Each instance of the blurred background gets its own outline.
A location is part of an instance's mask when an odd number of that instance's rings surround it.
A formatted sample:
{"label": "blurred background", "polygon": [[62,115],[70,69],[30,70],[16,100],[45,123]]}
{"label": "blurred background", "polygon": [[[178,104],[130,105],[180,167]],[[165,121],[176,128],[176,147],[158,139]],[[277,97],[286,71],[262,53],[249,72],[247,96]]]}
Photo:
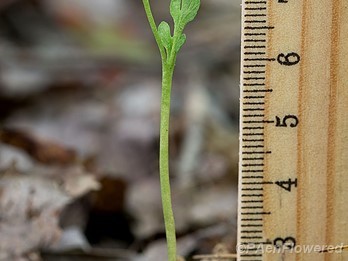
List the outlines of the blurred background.
{"label": "blurred background", "polygon": [[[159,119],[161,72],[159,55],[140,0],[0,0],[0,260],[115,260],[166,261],[165,239],[160,196],[158,167]],[[187,41],[179,55],[173,84],[170,138],[172,191],[177,229],[179,254],[192,261],[192,255],[235,251],[236,239],[239,90],[240,2],[233,0],[203,0],[197,19],[186,28]],[[169,0],[150,0],[157,23],[163,20],[171,22],[169,14]]]}

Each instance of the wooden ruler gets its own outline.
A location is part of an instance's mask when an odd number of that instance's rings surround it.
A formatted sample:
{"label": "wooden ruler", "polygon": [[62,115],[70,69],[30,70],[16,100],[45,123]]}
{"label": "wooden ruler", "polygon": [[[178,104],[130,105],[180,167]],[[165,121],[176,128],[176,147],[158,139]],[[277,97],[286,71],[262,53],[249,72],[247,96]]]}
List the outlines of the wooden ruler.
{"label": "wooden ruler", "polygon": [[321,253],[320,249],[327,249],[327,245],[340,246],[348,243],[348,0],[243,0],[241,99],[240,188],[239,205],[239,243],[243,248],[238,250],[238,259],[244,261],[285,260],[325,261],[348,260],[348,251],[331,250],[332,253]]}

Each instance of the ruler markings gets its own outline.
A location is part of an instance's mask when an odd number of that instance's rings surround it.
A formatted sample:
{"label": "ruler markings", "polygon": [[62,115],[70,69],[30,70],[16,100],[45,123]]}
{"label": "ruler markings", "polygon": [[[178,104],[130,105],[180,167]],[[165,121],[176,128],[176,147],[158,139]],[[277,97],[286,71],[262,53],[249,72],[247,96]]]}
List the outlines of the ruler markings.
{"label": "ruler markings", "polygon": [[267,47],[264,45],[245,45],[244,48],[247,49],[264,49]]}
{"label": "ruler markings", "polygon": [[269,181],[266,181],[262,182],[242,182],[243,185],[253,185],[268,184],[274,184],[274,182]]}
{"label": "ruler markings", "polygon": [[245,206],[240,209],[263,209],[263,205],[259,206]]}
{"label": "ruler markings", "polygon": [[244,30],[271,30],[275,28],[272,26],[246,26],[245,25]]}
{"label": "ruler markings", "polygon": [[268,8],[264,7],[246,7],[245,10],[265,10]]}
{"label": "ruler markings", "polygon": [[242,151],[242,154],[270,154],[273,152],[269,151]]}
{"label": "ruler markings", "polygon": [[266,1],[245,1],[245,4],[265,4],[268,2]]}
{"label": "ruler markings", "polygon": [[244,187],[240,190],[245,191],[263,191],[264,190],[263,187],[259,188],[252,187],[246,188],[248,187]]}
{"label": "ruler markings", "polygon": [[264,102],[244,102],[243,105],[263,105],[266,103]]}
{"label": "ruler markings", "polygon": [[[348,21],[342,13],[348,14],[347,4],[342,0],[307,0],[300,3],[292,1],[245,0],[243,10],[242,69],[241,108],[241,132],[240,195],[239,232],[239,244],[275,244],[276,240],[293,240],[305,244],[315,241],[306,241],[312,232],[318,230],[318,235],[327,234],[321,242],[334,245],[338,233],[327,224],[338,227],[337,216],[344,216],[336,212],[333,206],[345,206],[337,204],[337,180],[337,148],[340,144],[337,137],[338,129],[348,125],[339,124],[338,115],[342,115],[338,108],[348,109],[348,106],[336,105],[345,99],[339,93],[348,94],[340,85],[341,71],[340,62],[347,61],[348,48],[344,47],[347,53],[345,58],[340,58],[340,51],[344,46],[340,41],[347,33],[348,27],[340,28],[342,20]],[[327,119],[328,125],[323,125],[317,129],[327,129],[326,139],[321,135],[317,143],[327,142],[327,151],[321,150],[318,154],[327,153],[327,162],[319,161],[327,178],[313,178],[314,184],[310,187],[308,175],[310,168],[306,168],[306,161],[311,158],[306,155],[309,150],[310,133],[318,133],[314,126],[309,130],[309,123],[321,115]],[[312,215],[314,220],[320,220],[308,210],[313,206],[309,202],[310,195],[306,190],[313,192],[320,181],[326,186],[326,209],[322,216],[326,216],[326,223],[321,223],[321,227],[305,232],[311,222],[306,216]],[[296,260],[307,261],[302,253],[298,255],[286,255],[258,253],[259,248],[254,248],[255,252],[239,253],[239,261],[251,261]],[[288,158],[278,154],[285,152],[291,137],[297,137],[295,148],[291,146],[297,153],[297,167],[297,173],[286,176]],[[317,111],[322,114],[308,116],[307,111],[313,110],[313,106],[308,108],[309,101],[308,95],[315,92],[312,86],[318,86],[327,92],[321,96],[327,98],[328,103],[319,102]],[[313,260],[335,260],[333,256],[317,255]],[[289,209],[289,221],[280,217],[287,218],[288,211],[272,216],[273,208],[278,211]],[[270,216],[266,220],[252,218],[266,213]],[[265,157],[271,153],[270,146],[277,152],[276,157]],[[324,81],[315,81],[321,78],[330,77],[329,83]],[[278,197],[283,200],[282,206],[275,204]],[[271,212],[257,212],[256,210],[266,208]],[[272,97],[273,90],[277,90],[277,96]],[[284,162],[275,163],[281,156]],[[293,209],[298,210],[293,217]],[[288,91],[292,84],[293,92]],[[264,193],[252,193],[260,190]],[[297,31],[302,25],[302,32]],[[328,104],[328,109],[326,115],[325,108]],[[313,170],[317,165],[310,165]],[[326,12],[329,19],[325,21]],[[292,98],[299,95],[296,101]],[[329,51],[325,47],[328,42]],[[325,48],[317,48],[322,44]],[[288,205],[292,201],[296,205]],[[282,109],[277,112],[277,106]],[[319,52],[310,52],[317,49]],[[291,107],[295,102],[297,106]],[[287,95],[291,100],[286,100]],[[298,62],[301,66],[295,66]],[[282,103],[277,101],[284,99]],[[315,43],[312,47],[311,42]]]}
{"label": "ruler markings", "polygon": [[247,233],[262,233],[262,230],[243,230],[240,232]]}
{"label": "ruler markings", "polygon": [[265,86],[265,83],[243,83],[244,86]]}
{"label": "ruler markings", "polygon": [[248,93],[252,93],[267,92],[265,93],[269,92],[273,92],[273,89],[267,89],[261,90],[263,89],[259,90],[261,89],[252,89],[250,90],[243,90],[243,92]]}
{"label": "ruler markings", "polygon": [[276,60],[275,58],[271,58],[264,57],[260,58],[245,58],[242,60],[247,61],[270,61],[268,62],[276,61]]}
{"label": "ruler markings", "polygon": [[[250,108],[246,109],[243,109],[243,111],[263,111],[266,109],[264,108]],[[246,126],[245,128],[247,128]]]}
{"label": "ruler markings", "polygon": [[246,20],[245,23],[266,23],[266,20]]}
{"label": "ruler markings", "polygon": [[245,39],[244,42],[256,42],[254,43],[259,42],[266,42],[266,40],[264,39]]}
{"label": "ruler markings", "polygon": [[[248,14],[244,15],[244,17],[264,17],[268,15],[265,14]],[[243,35],[248,35],[246,34],[245,34]]]}
{"label": "ruler markings", "polygon": [[264,74],[265,73],[264,69],[263,71],[244,71],[245,74]]}
{"label": "ruler markings", "polygon": [[268,212],[262,211],[264,212],[241,212],[241,215],[270,215],[271,213],[272,212]]}
{"label": "ruler markings", "polygon": [[264,145],[243,145],[242,148],[264,148]]}
{"label": "ruler markings", "polygon": [[[244,130],[258,130],[266,128],[263,126],[255,126],[249,127],[251,126],[247,126],[242,128]],[[261,108],[257,108],[256,110],[260,109]],[[254,110],[253,108],[252,110]]]}
{"label": "ruler markings", "polygon": [[252,121],[252,120],[250,121],[243,121],[244,124],[248,124],[259,123],[265,123],[270,124],[276,122],[272,120],[256,120]]}
{"label": "ruler markings", "polygon": [[254,197],[258,198],[259,197],[263,197],[263,194],[243,194],[240,196],[245,197]]}
{"label": "ruler markings", "polygon": [[263,219],[261,218],[243,218],[240,220],[245,221],[263,221]]}
{"label": "ruler markings", "polygon": [[[241,128],[242,132],[242,137],[241,154],[246,156],[242,157],[243,164],[240,165],[241,179],[244,180],[241,184],[240,195],[241,204],[245,204],[240,209],[241,222],[248,222],[244,228],[261,228],[258,230],[241,230],[239,239],[257,239],[264,240],[263,236],[250,236],[250,234],[263,234],[262,218],[254,218],[254,216],[259,216],[270,215],[272,212],[258,211],[263,209],[264,198],[264,193],[254,193],[264,191],[263,185],[273,184],[273,182],[263,180],[264,164],[264,156],[272,152],[268,150],[256,150],[265,148],[264,132],[257,132],[257,130],[265,130],[265,124],[274,124],[275,121],[266,118],[265,109],[265,95],[256,95],[259,94],[269,94],[274,91],[270,88],[266,88],[266,69],[266,64],[277,60],[272,57],[268,57],[266,50],[267,46],[267,32],[275,28],[268,23],[266,11],[267,7],[267,1],[263,0],[250,0],[245,2],[244,15],[244,35],[243,40],[244,44],[243,61],[242,94],[244,92],[242,104],[244,113],[241,114],[241,121],[244,126]],[[262,257],[263,253],[255,253],[251,251],[240,256],[244,260],[262,261],[262,259],[249,259],[253,257]],[[261,242],[253,242],[251,243],[261,244]],[[242,210],[250,210],[246,212]]]}
{"label": "ruler markings", "polygon": [[[247,117],[245,118],[252,117],[265,117],[265,115],[263,114],[243,114],[243,117]],[[257,97],[252,97],[255,98],[265,98],[260,96],[259,96]]]}
{"label": "ruler markings", "polygon": [[[242,98],[247,99],[262,99],[266,97],[264,96],[245,96]],[[255,117],[259,117],[260,116],[254,115]],[[264,116],[266,115],[261,115]]]}
{"label": "ruler markings", "polygon": [[245,52],[244,55],[262,55],[266,54],[266,52]]}
{"label": "ruler markings", "polygon": [[241,239],[263,239],[263,237],[261,236],[241,236]]}
{"label": "ruler markings", "polygon": [[264,163],[260,163],[262,164],[242,164],[242,167],[246,167],[255,166],[264,166]]}

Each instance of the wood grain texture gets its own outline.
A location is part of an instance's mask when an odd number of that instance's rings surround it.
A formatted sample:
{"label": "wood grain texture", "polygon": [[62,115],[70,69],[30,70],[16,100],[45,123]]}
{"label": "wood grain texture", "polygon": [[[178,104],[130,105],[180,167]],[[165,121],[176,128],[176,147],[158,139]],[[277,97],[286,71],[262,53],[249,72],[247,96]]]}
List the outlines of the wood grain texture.
{"label": "wood grain texture", "polygon": [[[238,235],[240,244],[255,246],[259,249],[239,253],[239,260],[252,260],[256,261],[271,260],[327,261],[348,260],[348,252],[319,253],[318,249],[330,245],[336,246],[348,244],[348,189],[348,99],[348,0],[302,0],[254,1],[244,0],[243,6],[241,97],[241,119],[239,224]],[[294,249],[275,253],[269,250],[277,243],[281,244],[284,239],[288,243],[296,242]],[[287,54],[299,54],[300,62],[293,64],[281,64]],[[288,115],[287,127],[280,127],[276,117],[282,120]],[[282,188],[277,181],[290,181],[284,184],[292,191]],[[289,123],[294,123],[294,116],[299,119],[297,126],[291,127]],[[259,246],[271,253],[261,252]],[[296,57],[291,55],[289,60],[293,62]]]}

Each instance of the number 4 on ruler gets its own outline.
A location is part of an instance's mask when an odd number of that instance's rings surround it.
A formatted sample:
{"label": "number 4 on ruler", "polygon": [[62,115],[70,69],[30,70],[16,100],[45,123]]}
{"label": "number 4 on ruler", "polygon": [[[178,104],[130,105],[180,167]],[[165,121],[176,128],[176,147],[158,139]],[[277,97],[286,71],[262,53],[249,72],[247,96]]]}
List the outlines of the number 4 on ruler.
{"label": "number 4 on ruler", "polygon": [[275,184],[288,191],[291,192],[292,186],[297,187],[297,179],[293,180],[292,181],[289,177],[289,180],[285,181],[276,181]]}

